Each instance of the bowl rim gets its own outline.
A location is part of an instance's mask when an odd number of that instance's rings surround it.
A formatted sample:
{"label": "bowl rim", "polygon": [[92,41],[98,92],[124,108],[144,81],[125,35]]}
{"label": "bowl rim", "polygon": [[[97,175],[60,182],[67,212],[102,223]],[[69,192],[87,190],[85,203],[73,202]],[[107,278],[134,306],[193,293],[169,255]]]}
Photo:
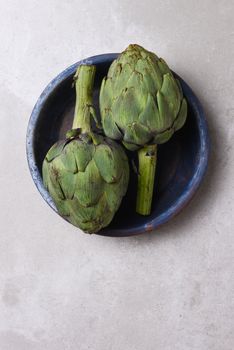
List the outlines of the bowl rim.
{"label": "bowl rim", "polygon": [[[148,231],[147,232],[154,230],[167,222],[179,213],[188,203],[193,197],[201,183],[207,169],[210,151],[210,141],[207,123],[203,109],[199,100],[187,83],[177,74],[173,72],[180,80],[185,95],[193,109],[197,120],[200,139],[200,146],[198,154],[199,161],[196,170],[182,194],[161,214],[148,222],[144,224],[124,229],[110,229],[106,228],[96,233],[99,235],[121,237],[135,235]],[[43,184],[39,170],[36,163],[34,148],[35,138],[35,132],[38,121],[38,118],[46,101],[53,92],[65,79],[74,74],[78,66],[84,64],[94,64],[111,63],[120,53],[108,53],[92,56],[77,62],[68,67],[60,73],[48,84],[39,97],[32,111],[28,124],[26,136],[26,151],[28,166],[33,180],[42,197],[53,210],[58,213],[53,201]]]}

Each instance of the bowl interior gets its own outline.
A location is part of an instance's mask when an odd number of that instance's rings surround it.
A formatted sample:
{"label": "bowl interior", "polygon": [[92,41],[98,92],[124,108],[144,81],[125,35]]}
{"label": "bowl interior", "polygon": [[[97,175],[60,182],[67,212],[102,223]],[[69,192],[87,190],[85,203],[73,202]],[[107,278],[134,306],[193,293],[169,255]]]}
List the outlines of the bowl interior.
{"label": "bowl interior", "polygon": [[[154,191],[151,215],[145,217],[135,213],[137,177],[130,162],[131,171],[130,182],[127,194],[123,200],[120,208],[109,227],[104,229],[98,233],[105,235],[118,236],[125,236],[151,229],[156,227],[163,222],[162,217],[166,213],[165,221],[178,212],[185,203],[175,205],[188,189],[194,175],[198,170],[201,154],[201,126],[198,119],[198,111],[194,106],[194,102],[189,94],[185,83],[181,80],[182,88],[187,99],[188,103],[188,115],[186,123],[182,129],[175,133],[169,142],[158,146],[158,158]],[[72,87],[73,77],[76,68],[75,64],[71,71],[65,74],[63,79],[56,83],[53,89],[49,92],[38,110],[34,125],[32,141],[33,154],[36,170],[39,174],[37,181],[40,181],[43,160],[49,148],[58,140],[64,138],[66,131],[71,128],[74,110],[75,100],[75,91]],[[98,100],[101,81],[106,74],[112,60],[109,59],[94,63],[98,66],[95,80],[94,101],[97,111],[99,110],[99,104]],[[137,163],[136,153],[130,152],[127,154]],[[45,200],[51,205],[49,197],[42,194]]]}

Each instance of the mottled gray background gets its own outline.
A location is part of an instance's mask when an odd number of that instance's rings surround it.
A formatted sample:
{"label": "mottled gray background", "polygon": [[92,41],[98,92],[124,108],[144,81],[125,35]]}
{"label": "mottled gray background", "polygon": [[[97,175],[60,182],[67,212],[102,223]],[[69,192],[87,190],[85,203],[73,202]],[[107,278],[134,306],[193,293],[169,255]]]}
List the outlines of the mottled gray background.
{"label": "mottled gray background", "polygon": [[[233,276],[234,258],[234,148],[234,0],[137,0],[133,1],[49,0],[0,0],[0,161],[0,194],[0,350],[120,350],[191,350],[234,350],[234,280]],[[213,151],[207,177],[195,198],[185,210],[175,219],[156,232],[132,238],[119,239],[85,235],[58,217],[44,202],[38,193],[30,177],[25,156],[25,136],[28,120],[34,104],[45,85],[64,68],[86,56],[123,50],[129,43],[139,43],[165,58],[171,67],[187,81],[199,96],[206,110],[213,146]]]}

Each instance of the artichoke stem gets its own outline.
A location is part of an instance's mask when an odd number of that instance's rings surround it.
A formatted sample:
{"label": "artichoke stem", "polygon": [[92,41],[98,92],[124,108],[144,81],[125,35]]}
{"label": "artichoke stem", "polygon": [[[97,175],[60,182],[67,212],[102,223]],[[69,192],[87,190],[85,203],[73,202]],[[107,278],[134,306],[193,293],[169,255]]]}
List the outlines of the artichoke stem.
{"label": "artichoke stem", "polygon": [[157,158],[157,144],[153,145],[149,145],[144,147],[138,151],[139,168],[138,173],[138,186],[137,193],[136,212],[142,215],[149,215],[151,212],[151,208],[153,192],[156,166]]}
{"label": "artichoke stem", "polygon": [[92,94],[94,82],[96,67],[92,65],[80,65],[77,69],[75,76],[74,75],[76,94],[76,102],[75,107],[74,118],[72,128],[74,129],[81,128],[83,133],[91,131],[91,117],[93,112],[92,98]]}

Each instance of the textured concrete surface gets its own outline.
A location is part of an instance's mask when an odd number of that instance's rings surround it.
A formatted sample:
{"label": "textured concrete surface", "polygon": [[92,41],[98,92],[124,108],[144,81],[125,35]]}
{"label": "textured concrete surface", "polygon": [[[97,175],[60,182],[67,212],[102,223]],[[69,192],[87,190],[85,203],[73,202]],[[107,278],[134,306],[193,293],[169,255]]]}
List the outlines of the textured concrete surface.
{"label": "textured concrete surface", "polygon": [[[1,188],[0,209],[0,350],[106,350],[156,350],[234,350],[234,280],[233,276],[234,260],[234,162],[234,24],[233,20],[234,4],[233,0],[147,0],[143,1],[69,0],[60,1],[54,0],[41,1],[29,0],[0,0],[0,80],[1,107],[0,112],[0,184]],[[96,236],[86,236],[62,220],[49,209],[38,193],[30,177],[25,156],[25,136],[28,119],[34,104],[45,85],[59,72],[76,61],[88,56],[106,52],[117,52],[135,41],[165,57],[171,66],[189,83],[200,98],[205,108],[212,138],[213,150],[208,174],[199,192],[190,204],[178,217],[156,232],[133,238],[113,239]]]}

